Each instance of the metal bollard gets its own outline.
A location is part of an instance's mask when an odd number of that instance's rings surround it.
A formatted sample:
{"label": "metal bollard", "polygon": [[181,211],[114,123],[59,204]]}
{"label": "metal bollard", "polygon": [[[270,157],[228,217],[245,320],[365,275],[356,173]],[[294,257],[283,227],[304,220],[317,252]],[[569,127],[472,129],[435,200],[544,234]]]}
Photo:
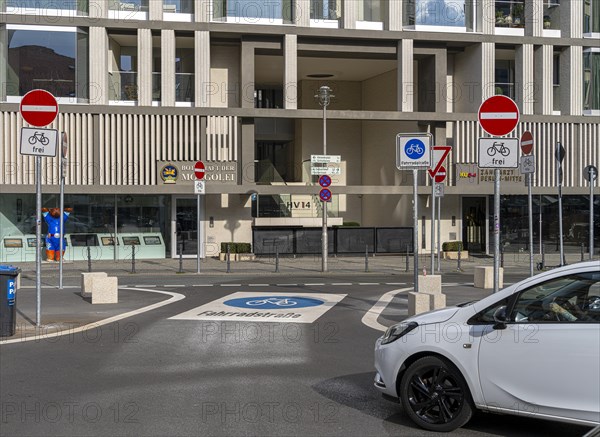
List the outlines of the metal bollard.
{"label": "metal bollard", "polygon": [[88,268],[88,272],[92,272],[92,268],[91,255],[90,246],[87,246],[87,254]]}
{"label": "metal bollard", "polygon": [[461,264],[461,256],[462,252],[461,250],[462,248],[460,244],[458,246],[457,266],[457,271],[462,271]]}
{"label": "metal bollard", "polygon": [[406,248],[406,272],[410,271],[409,270],[409,245],[407,245]]}
{"label": "metal bollard", "polygon": [[183,242],[179,242],[179,269],[178,273],[183,273]]}
{"label": "metal bollard", "polygon": [[584,259],[584,243],[581,243],[581,260],[583,263]]}
{"label": "metal bollard", "polygon": [[135,246],[133,243],[131,246],[132,264],[132,268],[131,273],[136,273],[135,264]]}
{"label": "metal bollard", "polygon": [[276,245],[275,248],[276,251],[275,256],[275,272],[279,273],[279,258],[278,245]]}
{"label": "metal bollard", "polygon": [[231,272],[230,261],[230,246],[228,243],[227,246],[226,258],[227,268],[227,273],[229,273]]}
{"label": "metal bollard", "polygon": [[366,245],[365,248],[365,272],[368,272],[369,270],[368,252],[368,245]]}

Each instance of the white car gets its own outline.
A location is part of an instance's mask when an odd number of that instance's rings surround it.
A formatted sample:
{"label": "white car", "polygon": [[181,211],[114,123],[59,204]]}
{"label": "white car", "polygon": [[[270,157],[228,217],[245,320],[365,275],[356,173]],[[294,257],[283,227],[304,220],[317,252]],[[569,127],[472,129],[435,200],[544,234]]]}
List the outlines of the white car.
{"label": "white car", "polygon": [[408,416],[422,428],[435,431],[450,431],[467,424],[475,409],[588,425],[598,425],[600,421],[600,261],[589,261],[555,269],[524,280],[481,300],[418,315],[390,327],[375,345],[375,387],[385,395],[400,401]]}

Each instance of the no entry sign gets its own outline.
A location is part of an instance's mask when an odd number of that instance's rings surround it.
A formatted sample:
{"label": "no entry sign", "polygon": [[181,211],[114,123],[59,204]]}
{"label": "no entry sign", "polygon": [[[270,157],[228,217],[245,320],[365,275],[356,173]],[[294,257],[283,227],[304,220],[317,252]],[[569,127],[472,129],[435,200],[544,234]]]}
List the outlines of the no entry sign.
{"label": "no entry sign", "polygon": [[203,162],[201,161],[197,161],[194,167],[194,172],[197,179],[200,180],[204,179],[205,175],[205,166]]}
{"label": "no entry sign", "polygon": [[533,147],[534,143],[533,142],[533,137],[530,131],[525,131],[522,135],[520,140],[521,144],[521,150],[524,155],[527,155],[531,154]]}
{"label": "no entry sign", "polygon": [[482,128],[488,133],[493,136],[501,136],[506,135],[513,131],[519,121],[520,116],[518,107],[514,101],[507,96],[497,95],[487,99],[480,105],[478,116],[479,122]]}
{"label": "no entry sign", "polygon": [[441,183],[445,181],[446,177],[446,170],[444,166],[441,166],[438,171],[435,175],[434,177],[434,181],[437,183]]}
{"label": "no entry sign", "polygon": [[24,120],[31,125],[37,127],[43,127],[49,125],[56,119],[58,112],[58,104],[55,97],[49,92],[44,90],[37,89],[29,92],[23,96],[20,105],[20,112]]}

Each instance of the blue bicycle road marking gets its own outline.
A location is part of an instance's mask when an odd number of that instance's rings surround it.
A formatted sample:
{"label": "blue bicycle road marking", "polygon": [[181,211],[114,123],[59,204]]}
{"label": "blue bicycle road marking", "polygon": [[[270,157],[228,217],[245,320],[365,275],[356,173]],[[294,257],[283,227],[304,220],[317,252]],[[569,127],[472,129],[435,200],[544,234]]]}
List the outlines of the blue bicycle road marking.
{"label": "blue bicycle road marking", "polygon": [[414,138],[411,139],[405,144],[404,149],[407,156],[411,159],[416,160],[421,158],[425,153],[425,146],[423,142],[418,139]]}
{"label": "blue bicycle road marking", "polygon": [[248,309],[262,310],[269,309],[267,310],[282,309],[293,310],[301,308],[313,307],[323,305],[324,301],[315,298],[288,296],[256,296],[250,297],[232,299],[224,302],[225,305],[233,307]]}

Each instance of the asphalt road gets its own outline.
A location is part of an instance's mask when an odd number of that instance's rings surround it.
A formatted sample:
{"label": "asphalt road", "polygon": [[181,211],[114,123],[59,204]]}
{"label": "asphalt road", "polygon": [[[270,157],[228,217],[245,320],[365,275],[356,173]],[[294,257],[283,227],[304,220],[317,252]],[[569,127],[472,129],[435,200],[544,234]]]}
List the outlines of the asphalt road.
{"label": "asphalt road", "polygon": [[[0,347],[0,436],[73,436],[94,435],[189,436],[324,436],[439,435],[416,428],[396,404],[383,399],[373,387],[373,344],[381,332],[363,324],[363,317],[385,292],[406,287],[402,279],[372,276],[344,278],[302,277],[198,277],[193,275],[165,276],[123,278],[120,283],[149,291],[127,291],[142,300],[153,290],[165,290],[185,296],[182,300],[130,318],[86,332]],[[179,320],[170,318],[238,292],[267,293],[303,293],[346,296],[312,323],[202,320]],[[481,413],[454,436],[581,436],[588,428],[524,418]],[[405,291],[394,299],[378,320],[385,326],[406,317]],[[449,303],[479,298],[489,293],[458,284],[445,288]],[[77,285],[74,279],[66,282],[67,288]],[[453,284],[454,278],[445,276],[445,283]]]}

